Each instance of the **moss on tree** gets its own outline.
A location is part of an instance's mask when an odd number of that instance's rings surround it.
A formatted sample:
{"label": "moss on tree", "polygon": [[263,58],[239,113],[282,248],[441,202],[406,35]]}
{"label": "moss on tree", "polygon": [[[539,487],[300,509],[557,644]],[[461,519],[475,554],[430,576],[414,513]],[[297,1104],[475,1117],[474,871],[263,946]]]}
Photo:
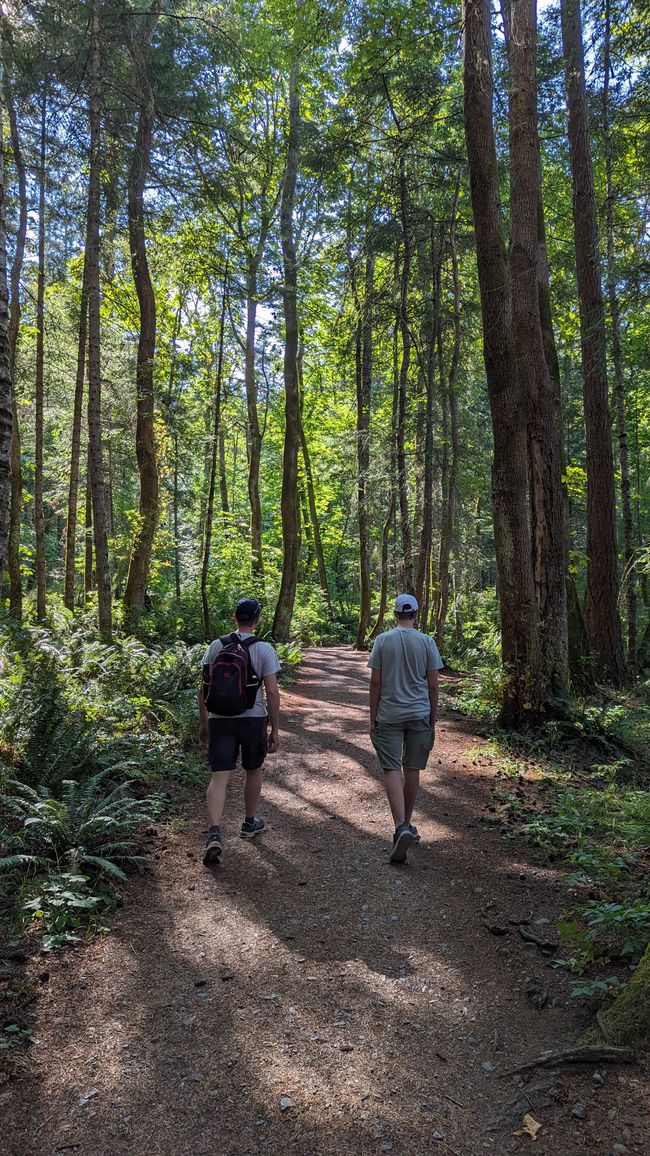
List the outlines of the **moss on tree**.
{"label": "moss on tree", "polygon": [[650,943],[629,983],[602,1017],[608,1036],[608,1043],[635,1046],[642,1049],[650,1049]]}

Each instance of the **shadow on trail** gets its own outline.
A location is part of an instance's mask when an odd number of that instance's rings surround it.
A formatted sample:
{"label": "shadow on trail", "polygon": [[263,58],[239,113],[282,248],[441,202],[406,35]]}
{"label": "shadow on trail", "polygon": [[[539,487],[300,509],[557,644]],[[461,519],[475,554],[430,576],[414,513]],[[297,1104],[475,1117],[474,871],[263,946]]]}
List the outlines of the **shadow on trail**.
{"label": "shadow on trail", "polygon": [[[17,1127],[17,1152],[40,1156],[64,1150],[95,1156],[243,1153],[364,1155],[384,1151],[407,1156],[438,1150],[439,1135],[464,1156],[485,1153],[485,1122],[504,1092],[491,1073],[575,1035],[578,1027],[564,1007],[534,1013],[521,991],[521,977],[545,962],[511,935],[497,940],[483,927],[486,907],[495,895],[505,915],[547,914],[554,873],[533,867],[477,821],[487,795],[485,781],[464,762],[449,765],[435,754],[419,795],[417,817],[426,840],[405,870],[388,866],[391,824],[379,769],[363,730],[368,675],[358,659],[325,657],[329,683],[323,687],[323,668],[308,655],[298,685],[285,698],[282,752],[269,762],[262,810],[269,828],[253,845],[235,838],[239,800],[229,799],[224,864],[208,873],[197,860],[204,805],[197,803],[191,835],[166,838],[154,875],[132,885],[113,933],[78,956],[80,986],[58,979],[59,1019],[48,1028],[58,1051],[53,1069],[44,1058],[27,1088],[31,1111]],[[316,708],[323,698],[342,707],[332,729]],[[463,729],[443,721],[443,732]]]}

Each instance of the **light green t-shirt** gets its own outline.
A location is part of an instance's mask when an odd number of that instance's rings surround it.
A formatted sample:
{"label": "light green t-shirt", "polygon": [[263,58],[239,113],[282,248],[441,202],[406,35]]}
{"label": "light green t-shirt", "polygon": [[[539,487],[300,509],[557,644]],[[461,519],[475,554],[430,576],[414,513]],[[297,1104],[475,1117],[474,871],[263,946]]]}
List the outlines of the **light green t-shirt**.
{"label": "light green t-shirt", "polygon": [[381,671],[381,690],[376,722],[390,722],[397,723],[410,719],[429,719],[430,707],[427,678],[427,672],[441,669],[444,665],[434,640],[414,628],[397,627],[378,636],[374,644],[368,663],[369,668]]}

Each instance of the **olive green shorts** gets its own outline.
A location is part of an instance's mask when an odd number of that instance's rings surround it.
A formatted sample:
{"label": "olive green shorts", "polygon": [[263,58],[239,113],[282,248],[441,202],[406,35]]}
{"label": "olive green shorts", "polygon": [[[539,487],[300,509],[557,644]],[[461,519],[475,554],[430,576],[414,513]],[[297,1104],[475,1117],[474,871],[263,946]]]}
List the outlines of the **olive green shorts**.
{"label": "olive green shorts", "polygon": [[371,731],[370,736],[383,771],[399,770],[403,767],[422,771],[426,766],[429,754],[433,747],[435,732],[426,719],[411,719],[396,723],[378,722]]}

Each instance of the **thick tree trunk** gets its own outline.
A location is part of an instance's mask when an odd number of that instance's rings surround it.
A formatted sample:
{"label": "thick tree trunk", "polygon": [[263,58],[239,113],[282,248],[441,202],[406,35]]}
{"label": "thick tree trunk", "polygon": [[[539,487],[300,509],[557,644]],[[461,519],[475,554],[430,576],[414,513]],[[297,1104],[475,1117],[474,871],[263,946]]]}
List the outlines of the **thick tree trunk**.
{"label": "thick tree trunk", "polygon": [[510,81],[511,233],[511,267],[513,322],[521,396],[527,396],[528,424],[528,456],[533,574],[541,645],[536,652],[541,666],[530,679],[533,704],[542,714],[554,700],[560,702],[567,697],[568,681],[566,585],[566,551],[560,445],[554,393],[545,355],[538,296],[538,208],[540,197],[540,159],[537,123],[536,37],[535,0],[511,0],[512,33],[509,39]]}
{"label": "thick tree trunk", "polygon": [[299,544],[299,523],[297,481],[297,469],[300,423],[300,406],[298,368],[297,264],[293,218],[300,143],[300,107],[298,91],[298,66],[295,62],[291,68],[289,90],[289,125],[287,163],[281,198],[280,226],[284,271],[283,299],[285,326],[284,371],[285,403],[285,427],[281,505],[283,556],[281,584],[273,622],[273,637],[279,641],[288,641],[297,583]]}
{"label": "thick tree trunk", "polygon": [[100,226],[101,112],[100,46],[99,0],[93,0],[91,11],[90,34],[90,151],[86,253],[85,261],[88,279],[88,384],[89,469],[92,497],[92,510],[98,603],[99,632],[104,642],[110,642],[112,634],[112,615],[104,470],[103,463],[101,413],[100,304]]}
{"label": "thick tree trunk", "polygon": [[316,503],[316,499],[311,458],[303,420],[303,404],[304,396],[302,344],[299,344],[298,363],[300,398],[300,443],[305,473],[306,493],[309,518],[313,533],[313,545],[316,559],[320,585],[328,607],[331,612],[331,600],[324,552]]}
{"label": "thick tree trunk", "polygon": [[393,335],[393,382],[390,451],[389,482],[389,491],[390,495],[387,515],[382,528],[380,589],[380,601],[376,620],[369,636],[369,641],[373,641],[381,633],[388,603],[389,571],[389,548],[391,528],[395,537],[394,524],[397,500],[396,493],[396,439],[395,435],[398,419],[399,396],[398,327],[396,324]]}
{"label": "thick tree trunk", "polygon": [[370,539],[369,486],[370,456],[370,428],[373,346],[374,265],[373,240],[367,229],[364,293],[357,329],[357,341],[358,345],[356,378],[357,423],[357,500],[359,548],[360,604],[358,629],[355,644],[355,649],[364,649],[371,616]]}
{"label": "thick tree trunk", "polygon": [[482,311],[484,356],[492,420],[494,451],[492,478],[492,503],[501,613],[502,657],[506,673],[501,719],[507,724],[523,722],[530,713],[529,674],[537,668],[534,596],[527,503],[526,405],[519,383],[512,332],[508,268],[502,230],[498,172],[492,118],[493,86],[491,67],[490,12],[487,0],[464,0],[464,115]]}
{"label": "thick tree trunk", "polygon": [[627,650],[628,674],[633,677],[636,669],[637,627],[636,559],[633,524],[627,431],[626,403],[621,336],[621,314],[617,286],[615,245],[614,238],[614,216],[615,192],[613,178],[613,138],[610,120],[610,57],[611,17],[610,0],[605,0],[605,34],[603,60],[604,75],[603,96],[603,122],[606,176],[606,214],[607,292],[611,330],[611,348],[614,379],[614,391],[619,453],[621,508],[623,525],[624,585],[627,626]]}
{"label": "thick tree trunk", "polygon": [[45,171],[47,136],[46,126],[47,104],[47,87],[44,86],[41,99],[40,152],[38,187],[38,234],[36,326],[35,403],[34,483],[35,564],[36,568],[36,615],[39,622],[44,621],[46,613],[46,575],[43,458],[44,418],[44,310],[45,288]]}
{"label": "thick tree trunk", "polygon": [[576,267],[580,312],[585,418],[587,476],[587,585],[585,599],[585,620],[590,646],[595,658],[598,677],[620,685],[624,680],[625,670],[618,607],[618,579],[612,435],[608,401],[604,309],[600,276],[597,216],[589,136],[580,5],[580,0],[562,0],[561,6],[568,114],[569,147],[573,189],[573,209]]}
{"label": "thick tree trunk", "polygon": [[93,532],[92,509],[92,493],[90,459],[90,448],[88,444],[87,450],[85,500],[85,514],[84,525],[85,529],[84,540],[84,601],[87,603],[95,586],[93,567]]}
{"label": "thick tree trunk", "polygon": [[162,0],[153,0],[142,39],[133,37],[128,16],[124,20],[130,54],[133,60],[135,85],[139,101],[139,117],[128,182],[128,215],[132,273],[138,299],[140,322],[136,375],[137,389],[136,450],[140,481],[139,513],[133,542],[124,602],[126,627],[130,629],[136,628],[144,606],[154,539],[159,513],[159,482],[155,443],[154,408],[154,363],[156,340],[156,305],[147,256],[144,213],[144,191],[151,149],[155,108],[154,95],[149,76],[148,53],[159,16]]}
{"label": "thick tree trunk", "polygon": [[174,562],[175,592],[176,600],[180,602],[181,592],[180,578],[179,517],[179,445],[178,432],[174,433],[174,459],[173,482],[173,520],[174,542]]}
{"label": "thick tree trunk", "polygon": [[211,638],[211,628],[207,586],[211,550],[218,455],[218,442],[221,424],[221,409],[225,321],[228,299],[228,265],[226,261],[223,285],[218,348],[216,369],[213,432],[210,463],[209,488],[206,511],[201,578],[201,594],[204,632],[206,640]]}
{"label": "thick tree trunk", "polygon": [[617,1045],[625,1045],[636,1046],[645,1051],[650,1047],[650,944],[628,983],[609,1009],[605,1011],[603,1017],[608,1036],[608,1042]]}
{"label": "thick tree trunk", "polygon": [[225,457],[225,441],[223,428],[220,428],[219,435],[219,445],[218,449],[219,455],[219,472],[220,494],[222,512],[226,515],[229,511],[229,504]]}
{"label": "thick tree trunk", "polygon": [[[3,102],[0,98],[0,580],[4,572],[7,550],[10,516],[11,452],[13,419],[12,414],[12,385],[7,272],[7,245],[5,215],[5,184],[4,141],[2,129]],[[0,68],[3,63],[0,51]]]}
{"label": "thick tree trunk", "polygon": [[77,364],[73,414],[68,501],[65,543],[65,563],[64,604],[70,611],[74,611],[75,601],[77,509],[80,466],[81,432],[86,361],[88,299],[87,278],[84,270],[81,292]]}
{"label": "thick tree trunk", "polygon": [[258,266],[254,257],[249,257],[247,280],[247,309],[245,367],[245,383],[247,403],[248,433],[248,485],[252,562],[252,577],[262,591],[264,580],[264,569],[262,539],[262,517],[259,487],[259,482],[262,440],[259,425],[255,359],[256,319],[258,300]]}
{"label": "thick tree trunk", "polygon": [[20,536],[23,500],[22,493],[21,440],[15,387],[15,369],[21,313],[20,287],[26,239],[28,215],[26,183],[26,172],[9,73],[4,71],[4,88],[18,188],[19,215],[11,274],[11,299],[9,319],[9,353],[12,388],[11,493],[7,563],[9,575],[9,607],[12,617],[22,622],[22,583],[20,553]]}

